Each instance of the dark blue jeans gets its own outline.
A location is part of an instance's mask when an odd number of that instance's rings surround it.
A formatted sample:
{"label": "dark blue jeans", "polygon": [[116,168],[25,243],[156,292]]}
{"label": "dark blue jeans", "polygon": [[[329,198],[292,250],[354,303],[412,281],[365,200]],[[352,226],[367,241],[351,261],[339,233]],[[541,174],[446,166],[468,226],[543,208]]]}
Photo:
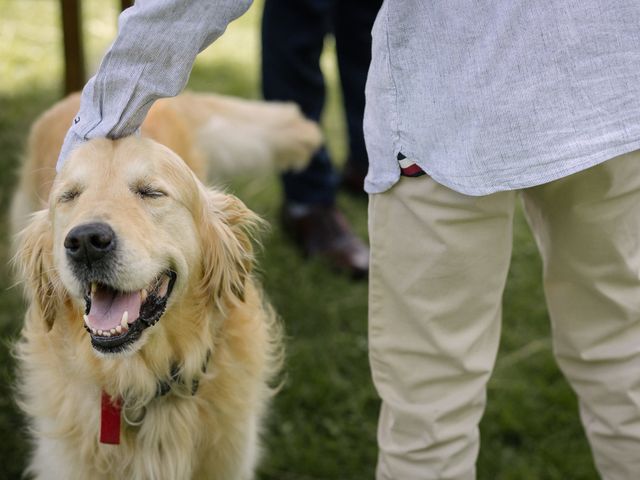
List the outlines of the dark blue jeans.
{"label": "dark blue jeans", "polygon": [[[364,90],[371,53],[371,29],[382,0],[266,0],[262,26],[262,84],[264,99],[269,100],[293,101],[299,104],[305,116],[319,122],[325,99],[325,84],[319,63],[325,36],[330,33],[334,33],[349,139],[348,165],[356,171],[366,173],[368,162],[362,128],[364,105]],[[286,201],[307,204],[320,204],[329,205],[334,204],[338,179],[326,149],[322,147],[313,157],[309,167],[300,173],[286,173],[282,176]]]}

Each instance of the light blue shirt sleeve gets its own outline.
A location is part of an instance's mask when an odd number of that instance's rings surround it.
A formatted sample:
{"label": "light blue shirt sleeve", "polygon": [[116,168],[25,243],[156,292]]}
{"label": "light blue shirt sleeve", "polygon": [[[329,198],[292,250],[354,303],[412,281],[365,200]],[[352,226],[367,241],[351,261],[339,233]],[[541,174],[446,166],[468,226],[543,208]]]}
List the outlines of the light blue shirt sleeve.
{"label": "light blue shirt sleeve", "polygon": [[184,89],[197,54],[208,46],[224,32],[228,24],[246,11],[253,0],[137,0],[134,6],[126,10],[120,15],[118,36],[104,57],[95,76],[88,81],[82,92],[80,110],[65,138],[56,167],[58,172],[71,151],[83,142],[97,137],[118,138],[136,133],[154,101],[160,98],[175,96]]}

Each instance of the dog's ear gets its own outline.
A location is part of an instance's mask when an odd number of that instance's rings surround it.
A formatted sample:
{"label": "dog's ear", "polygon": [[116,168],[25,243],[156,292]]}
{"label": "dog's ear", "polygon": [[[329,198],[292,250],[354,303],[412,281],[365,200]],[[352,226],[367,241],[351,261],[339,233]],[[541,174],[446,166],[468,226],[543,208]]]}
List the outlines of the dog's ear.
{"label": "dog's ear", "polygon": [[266,224],[253,212],[244,205],[237,197],[214,190],[207,190],[205,194],[201,241],[203,252],[203,293],[209,296],[213,293],[220,307],[223,308],[227,302],[243,302],[246,282],[253,268],[254,260],[254,250],[253,245],[257,231]]}
{"label": "dog's ear", "polygon": [[30,308],[36,309],[35,315],[43,319],[48,330],[52,328],[58,307],[60,303],[59,296],[56,291],[56,283],[52,255],[52,229],[47,210],[40,210],[33,215],[27,227],[18,234],[16,244],[18,248],[14,260],[19,279],[24,286],[25,292],[30,303]]}

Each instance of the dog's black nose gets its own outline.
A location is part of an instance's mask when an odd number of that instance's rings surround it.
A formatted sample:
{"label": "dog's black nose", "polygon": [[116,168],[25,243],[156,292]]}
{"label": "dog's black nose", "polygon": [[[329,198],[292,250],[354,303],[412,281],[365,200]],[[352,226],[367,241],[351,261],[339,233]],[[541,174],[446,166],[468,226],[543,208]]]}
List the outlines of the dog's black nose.
{"label": "dog's black nose", "polygon": [[104,223],[90,223],[80,225],[75,227],[69,232],[64,241],[64,246],[69,257],[75,261],[90,263],[98,261],[106,256],[115,249],[116,243],[116,237],[115,233],[111,227]]}

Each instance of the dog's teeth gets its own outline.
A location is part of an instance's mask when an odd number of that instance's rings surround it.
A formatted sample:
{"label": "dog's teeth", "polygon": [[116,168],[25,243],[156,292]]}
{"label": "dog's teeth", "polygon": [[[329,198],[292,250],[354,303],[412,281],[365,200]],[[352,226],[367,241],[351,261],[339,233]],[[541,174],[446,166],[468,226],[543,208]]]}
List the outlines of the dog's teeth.
{"label": "dog's teeth", "polygon": [[92,294],[96,292],[97,288],[97,284],[94,282],[92,282],[91,285],[91,292]]}
{"label": "dog's teeth", "polygon": [[111,335],[110,331],[107,331],[102,334],[106,337],[110,337]]}
{"label": "dog's teeth", "polygon": [[142,289],[140,294],[141,296],[141,303],[144,303],[146,300],[148,296],[148,293],[146,289]]}
{"label": "dog's teeth", "polygon": [[93,328],[91,330],[93,335],[96,335],[97,334],[97,330]]}
{"label": "dog's teeth", "polygon": [[158,291],[159,296],[163,297],[167,295],[168,290],[168,286],[170,282],[170,277],[166,276],[164,276],[164,278],[159,282]]}
{"label": "dog's teeth", "polygon": [[112,328],[110,331],[111,335],[115,335],[117,333],[115,328]]}
{"label": "dog's teeth", "polygon": [[120,325],[118,325],[115,329],[115,331],[119,334],[121,334],[123,330],[122,326]]}
{"label": "dog's teeth", "polygon": [[103,330],[99,329],[98,328],[97,333],[98,335],[102,336],[103,334]]}
{"label": "dog's teeth", "polygon": [[128,320],[128,311],[125,311],[123,314],[119,327],[121,327],[122,330],[127,331],[128,331],[129,327]]}

